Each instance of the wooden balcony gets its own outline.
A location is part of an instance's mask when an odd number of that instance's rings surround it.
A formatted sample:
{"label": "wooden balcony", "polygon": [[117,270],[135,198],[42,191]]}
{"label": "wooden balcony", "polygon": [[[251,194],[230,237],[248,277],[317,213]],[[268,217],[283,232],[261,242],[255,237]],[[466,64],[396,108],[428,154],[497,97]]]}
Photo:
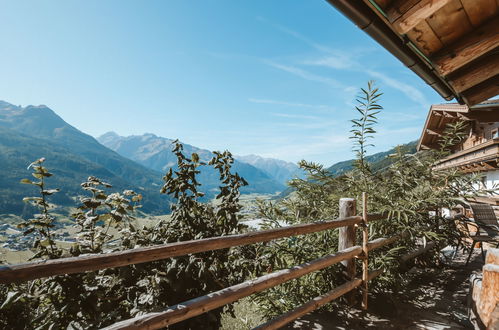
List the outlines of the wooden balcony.
{"label": "wooden balcony", "polygon": [[481,172],[495,170],[499,169],[498,163],[499,159],[499,138],[496,138],[455,153],[447,157],[442,159],[433,167],[438,170],[453,168],[458,168],[465,172]]}

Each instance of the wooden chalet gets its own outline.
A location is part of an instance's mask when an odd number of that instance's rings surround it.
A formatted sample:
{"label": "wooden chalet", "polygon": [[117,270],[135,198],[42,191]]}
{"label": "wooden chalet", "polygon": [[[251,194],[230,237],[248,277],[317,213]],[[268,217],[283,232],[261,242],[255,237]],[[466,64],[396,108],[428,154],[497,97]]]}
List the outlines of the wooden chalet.
{"label": "wooden chalet", "polygon": [[[452,154],[442,159],[435,165],[435,169],[458,168],[465,172],[484,172],[483,183],[485,187],[490,188],[495,184],[499,186],[499,99],[487,101],[471,107],[455,103],[451,104],[439,104],[431,106],[418,146],[418,150],[439,148],[439,139],[443,134],[448,124],[463,121],[468,123],[467,129],[468,135],[463,142],[453,147]],[[483,198],[483,202],[499,205],[499,197],[495,198]]]}
{"label": "wooden chalet", "polygon": [[461,104],[472,106],[491,98],[499,94],[499,0],[327,0],[336,8],[390,52],[447,100],[456,99]]}

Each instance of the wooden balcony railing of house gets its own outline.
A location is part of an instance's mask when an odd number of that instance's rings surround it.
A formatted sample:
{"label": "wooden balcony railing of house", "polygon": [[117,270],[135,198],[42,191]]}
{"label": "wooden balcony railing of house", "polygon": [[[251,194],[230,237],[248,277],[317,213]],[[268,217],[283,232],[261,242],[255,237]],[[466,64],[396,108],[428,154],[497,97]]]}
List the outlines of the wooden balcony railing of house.
{"label": "wooden balcony railing of house", "polygon": [[465,172],[480,172],[499,169],[498,160],[499,162],[499,137],[476,145],[472,147],[452,154],[447,157],[440,160],[439,161],[434,168],[437,169],[458,168]]}
{"label": "wooden balcony railing of house", "polygon": [[[261,325],[256,329],[277,329],[310,312],[348,293],[357,288],[361,288],[362,296],[362,309],[368,309],[368,282],[383,272],[383,268],[369,271],[369,252],[395,242],[406,235],[401,233],[392,237],[380,238],[369,241],[368,228],[371,222],[386,218],[386,216],[377,214],[367,214],[367,195],[363,194],[362,215],[356,215],[356,200],[348,198],[340,198],[340,215],[338,219],[253,232],[196,240],[178,242],[162,245],[109,253],[40,261],[0,267],[0,283],[7,283],[25,281],[46,277],[67,274],[71,274],[143,263],[197,253],[269,241],[282,238],[319,232],[339,228],[339,244],[336,252],[291,268],[281,270],[193,299],[171,306],[167,310],[153,312],[113,324],[105,329],[157,329],[171,325],[231,303],[240,299],[273,287],[285,282],[342,262],[349,277],[347,282],[291,311],[281,315]],[[434,247],[434,243],[430,242],[421,248],[411,252],[401,258],[401,263],[414,258]],[[357,275],[355,258],[362,260],[362,271]],[[356,230],[362,230],[362,244],[356,244]],[[346,298],[351,301],[355,297],[351,295]]]}

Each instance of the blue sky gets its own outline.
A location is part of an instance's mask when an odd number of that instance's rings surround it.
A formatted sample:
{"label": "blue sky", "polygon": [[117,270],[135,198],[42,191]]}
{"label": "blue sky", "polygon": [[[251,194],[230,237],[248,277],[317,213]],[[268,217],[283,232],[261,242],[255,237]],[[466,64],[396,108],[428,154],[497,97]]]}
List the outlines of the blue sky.
{"label": "blue sky", "polygon": [[228,149],[236,154],[257,154],[295,162],[302,159],[328,164],[354,157],[349,139],[350,119],[354,118],[353,101],[358,90],[373,78],[384,93],[382,103],[385,109],[379,117],[378,133],[372,153],[418,138],[430,104],[444,102],[431,88],[323,0],[167,0],[129,1],[125,0],[41,1],[3,0],[0,6],[0,78],[0,99],[17,105],[46,104],[72,125],[89,134],[97,136],[111,130],[121,135],[141,134],[147,132],[170,138],[176,138],[199,147],[215,150]]}

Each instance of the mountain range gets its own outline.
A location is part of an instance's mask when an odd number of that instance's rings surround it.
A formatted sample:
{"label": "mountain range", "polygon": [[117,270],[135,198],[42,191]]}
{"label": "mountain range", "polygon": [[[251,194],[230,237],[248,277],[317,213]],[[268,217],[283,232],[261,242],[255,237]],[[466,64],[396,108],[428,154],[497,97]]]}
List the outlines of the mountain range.
{"label": "mountain range", "polygon": [[[18,183],[21,179],[30,177],[30,171],[25,168],[33,161],[42,157],[46,158],[46,167],[55,175],[47,180],[47,188],[60,188],[62,191],[52,196],[51,201],[55,204],[63,206],[76,206],[76,197],[84,193],[79,185],[89,176],[96,176],[114,185],[112,191],[131,189],[143,195],[143,211],[152,214],[169,213],[171,198],[158,193],[163,182],[162,177],[169,167],[176,167],[176,159],[172,151],[172,139],[161,137],[150,133],[123,137],[111,131],[95,139],[67,123],[51,109],[44,105],[23,107],[0,101],[0,214],[10,213],[19,215],[31,212],[26,204],[21,201],[23,197],[37,194],[35,187]],[[276,193],[286,189],[286,182],[295,177],[304,178],[305,174],[295,164],[271,158],[265,158],[255,155],[235,156],[233,171],[237,172],[249,182],[249,186],[241,188],[241,193]],[[219,174],[210,167],[202,167],[199,179],[203,186],[199,189],[207,194],[208,199],[218,194]],[[391,160],[388,155],[395,152],[395,148],[388,151],[368,156],[367,159],[375,170],[388,166]],[[202,161],[207,162],[212,156],[212,152],[184,143],[184,153],[189,156],[193,153],[197,153]],[[353,159],[332,165],[328,170],[335,176],[341,175],[352,169]],[[400,146],[404,153],[415,153],[416,141]]]}
{"label": "mountain range", "polygon": [[[148,168],[164,173],[170,167],[176,168],[177,158],[172,152],[173,148],[172,139],[161,137],[148,133],[141,135],[121,136],[113,132],[108,132],[97,138],[99,142],[123,156],[128,158]],[[235,159],[232,169],[248,181],[249,185],[240,190],[244,193],[274,193],[279,192],[285,189],[285,181],[278,180],[269,173],[245,162]],[[218,192],[218,186],[220,185],[218,172],[211,167],[202,165],[199,180],[205,192],[212,196]],[[184,143],[183,146],[183,153],[189,156],[193,153],[197,153],[201,161],[208,162],[213,156],[212,152]]]}
{"label": "mountain range", "polygon": [[47,180],[48,187],[60,188],[61,192],[55,194],[51,200],[58,205],[67,206],[75,206],[75,196],[82,194],[80,183],[86,180],[88,176],[93,175],[111,183],[114,191],[120,191],[126,189],[132,189],[144,195],[143,206],[144,211],[152,213],[164,213],[169,211],[168,198],[159,194],[162,174],[134,162],[103,146],[91,136],[80,131],[67,123],[52,110],[43,105],[37,106],[18,107],[0,100],[0,157],[1,161],[0,172],[0,213],[9,213],[20,214],[26,209],[26,205],[22,202],[22,197],[37,193],[33,186],[19,184],[22,178],[31,177],[30,172],[25,168],[33,161],[42,157],[46,158],[45,166],[55,175]]}
{"label": "mountain range", "polygon": [[[125,189],[132,189],[144,196],[142,210],[150,214],[168,213],[171,200],[166,196],[159,194],[163,176],[167,168],[176,164],[175,156],[171,152],[171,140],[150,134],[137,137],[120,137],[116,134],[109,133],[101,137],[102,143],[67,123],[51,109],[43,105],[22,107],[0,100],[0,214],[10,213],[19,215],[27,212],[28,206],[21,201],[23,197],[37,194],[35,187],[18,183],[23,178],[31,177],[30,171],[26,169],[31,162],[42,157],[46,158],[45,166],[55,175],[46,180],[49,188],[60,188],[62,191],[52,196],[51,201],[55,204],[63,206],[76,206],[76,196],[83,194],[80,185],[89,176],[93,175],[113,184],[112,191],[121,191]],[[234,169],[249,182],[249,186],[243,188],[241,192],[274,193],[285,189],[284,184],[273,179],[269,174],[249,164],[235,160]],[[219,181],[216,171],[203,171],[201,181],[206,185],[200,189],[207,192],[208,197],[213,197],[217,192]],[[198,152],[202,160],[208,160],[211,156],[211,152],[185,144],[184,151],[189,155],[193,152]]]}

